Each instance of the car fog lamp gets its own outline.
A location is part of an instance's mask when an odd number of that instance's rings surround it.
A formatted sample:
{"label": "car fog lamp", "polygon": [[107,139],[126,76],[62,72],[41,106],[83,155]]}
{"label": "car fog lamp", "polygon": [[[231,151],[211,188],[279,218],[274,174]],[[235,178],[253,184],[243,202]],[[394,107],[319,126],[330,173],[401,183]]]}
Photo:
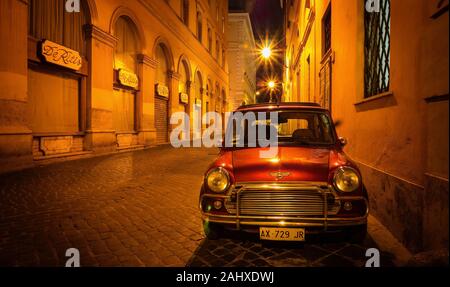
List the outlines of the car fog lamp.
{"label": "car fog lamp", "polygon": [[209,189],[214,192],[219,193],[226,191],[229,186],[230,181],[228,172],[225,169],[221,168],[211,170],[206,177],[206,182]]}
{"label": "car fog lamp", "polygon": [[352,209],[352,203],[350,202],[345,202],[344,205],[344,209],[347,211],[351,211]]}
{"label": "car fog lamp", "polygon": [[217,201],[214,202],[214,207],[216,210],[220,210],[222,207],[222,201],[217,200]]}
{"label": "car fog lamp", "polygon": [[336,170],[334,177],[334,184],[337,189],[342,192],[352,192],[358,189],[360,185],[360,178],[358,172],[354,169],[350,167],[342,167]]}

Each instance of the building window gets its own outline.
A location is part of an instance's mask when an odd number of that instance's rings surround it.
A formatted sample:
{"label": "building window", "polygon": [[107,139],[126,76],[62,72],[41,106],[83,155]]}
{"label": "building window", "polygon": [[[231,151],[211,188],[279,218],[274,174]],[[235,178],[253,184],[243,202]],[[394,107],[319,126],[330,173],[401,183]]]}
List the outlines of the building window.
{"label": "building window", "polygon": [[216,83],[215,94],[215,106],[213,107],[214,111],[219,112],[220,110],[221,95],[220,94],[220,88],[218,83]]}
{"label": "building window", "polygon": [[212,84],[211,80],[208,80],[206,87],[206,95],[210,97],[212,96]]}
{"label": "building window", "polygon": [[225,68],[226,55],[225,54],[225,49],[222,49],[222,68]]}
{"label": "building window", "polygon": [[222,33],[225,33],[225,18],[226,17],[222,16]]}
{"label": "building window", "polygon": [[181,3],[181,14],[180,12],[181,18],[184,24],[188,26],[189,24],[189,0],[182,0]]}
{"label": "building window", "polygon": [[212,31],[210,27],[208,27],[208,33],[207,31],[208,35],[207,35],[208,37],[208,50],[211,54],[212,52]]}
{"label": "building window", "polygon": [[134,23],[129,18],[125,16],[121,16],[117,21],[115,25],[115,35],[118,39],[118,40],[114,54],[114,67],[116,70],[123,69],[135,73],[137,70],[138,39],[137,33],[134,27]]}
{"label": "building window", "polygon": [[202,31],[203,27],[202,22],[202,16],[200,12],[198,12],[197,15],[197,37],[200,42],[202,42]]}
{"label": "building window", "polygon": [[325,13],[322,20],[322,44],[323,42],[322,49],[322,56],[323,56],[329,52],[331,48],[331,4],[330,4]]}
{"label": "building window", "polygon": [[389,91],[390,79],[390,0],[380,0],[380,12],[372,13],[365,11],[364,17],[365,33],[365,65],[364,69],[365,79],[365,98]]}
{"label": "building window", "polygon": [[82,55],[86,55],[86,42],[84,39],[83,25],[87,24],[88,11],[86,1],[81,1],[82,6],[81,13],[66,13],[64,7],[64,1],[50,0],[45,1],[39,0],[29,0],[29,34],[37,39],[46,39],[67,47],[77,51]]}
{"label": "building window", "polygon": [[216,11],[216,22],[219,23],[220,15],[220,10],[218,5],[217,4]]}
{"label": "building window", "polygon": [[219,60],[220,54],[220,43],[218,38],[216,41],[216,58],[219,63],[220,58]]}
{"label": "building window", "polygon": [[186,93],[186,95],[189,91],[188,90],[188,84],[187,84],[189,80],[188,67],[185,61],[184,60],[181,64],[180,69],[179,92],[182,93]]}

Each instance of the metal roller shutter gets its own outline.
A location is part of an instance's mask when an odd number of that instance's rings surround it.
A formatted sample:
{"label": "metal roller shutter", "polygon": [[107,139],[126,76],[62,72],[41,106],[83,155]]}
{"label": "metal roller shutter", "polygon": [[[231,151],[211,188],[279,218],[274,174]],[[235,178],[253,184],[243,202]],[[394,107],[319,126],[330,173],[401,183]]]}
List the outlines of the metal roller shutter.
{"label": "metal roller shutter", "polygon": [[156,144],[163,144],[168,143],[168,100],[164,98],[159,97],[155,97],[155,117],[156,139]]}

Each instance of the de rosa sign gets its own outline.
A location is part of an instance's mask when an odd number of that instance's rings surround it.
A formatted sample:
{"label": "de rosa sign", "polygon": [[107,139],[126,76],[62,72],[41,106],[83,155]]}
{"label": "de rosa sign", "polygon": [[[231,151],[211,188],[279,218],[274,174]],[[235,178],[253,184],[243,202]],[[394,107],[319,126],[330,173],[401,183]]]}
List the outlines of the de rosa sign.
{"label": "de rosa sign", "polygon": [[82,58],[78,52],[48,40],[44,40],[41,44],[41,55],[46,62],[65,67],[77,71],[81,69],[82,65]]}

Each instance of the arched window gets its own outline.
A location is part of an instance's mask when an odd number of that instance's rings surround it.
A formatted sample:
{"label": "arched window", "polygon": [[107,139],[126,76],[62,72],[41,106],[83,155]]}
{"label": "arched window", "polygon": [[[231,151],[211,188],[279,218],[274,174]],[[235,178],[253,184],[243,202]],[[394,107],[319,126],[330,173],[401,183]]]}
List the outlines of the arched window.
{"label": "arched window", "polygon": [[188,86],[187,84],[189,80],[189,76],[187,63],[184,61],[182,61],[180,68],[179,75],[180,73],[179,88],[179,92],[188,94]]}
{"label": "arched window", "polygon": [[[117,19],[114,28],[114,34],[117,39],[117,44],[114,53],[114,68],[117,74],[121,69],[133,74],[137,74],[137,58],[139,43],[137,30],[135,25],[130,18],[126,16],[122,16]],[[123,85],[116,80],[114,84],[113,101],[113,126],[116,132],[122,133],[133,132],[136,128],[136,121],[135,116],[136,104],[135,100],[136,96],[136,89]]]}
{"label": "arched window", "polygon": [[119,17],[115,25],[115,35],[118,40],[114,55],[114,68],[118,70],[119,69],[125,69],[134,73],[136,73],[137,69],[138,40],[137,32],[132,21],[127,17],[123,16]]}
{"label": "arched window", "polygon": [[200,12],[197,12],[197,37],[200,42],[202,42],[202,33],[203,27],[202,20],[202,16]]}
{"label": "arched window", "polygon": [[158,62],[156,73],[156,82],[157,84],[161,84],[165,86],[169,86],[169,77],[168,79],[169,64],[166,53],[164,44],[159,44],[156,48],[155,55]]}
{"label": "arched window", "polygon": [[84,35],[84,25],[88,24],[89,14],[89,10],[86,1],[82,0],[80,3],[81,5],[81,9],[79,13],[69,13],[65,11],[65,1],[57,0],[29,0],[29,35],[37,39],[46,39],[52,41],[76,51],[78,51],[82,56],[86,55],[86,43]]}
{"label": "arched window", "polygon": [[168,117],[169,111],[169,100],[170,94],[169,85],[170,81],[169,76],[169,72],[171,68],[169,58],[170,53],[168,48],[164,43],[160,43],[156,46],[155,55],[158,64],[156,69],[155,88],[157,89],[155,92],[155,118],[156,138],[157,144],[162,144],[168,142],[168,138],[169,130],[168,131],[169,123]]}
{"label": "arched window", "polygon": [[198,70],[195,76],[195,95],[196,99],[201,100],[202,98],[203,87],[202,76],[200,72]]}

